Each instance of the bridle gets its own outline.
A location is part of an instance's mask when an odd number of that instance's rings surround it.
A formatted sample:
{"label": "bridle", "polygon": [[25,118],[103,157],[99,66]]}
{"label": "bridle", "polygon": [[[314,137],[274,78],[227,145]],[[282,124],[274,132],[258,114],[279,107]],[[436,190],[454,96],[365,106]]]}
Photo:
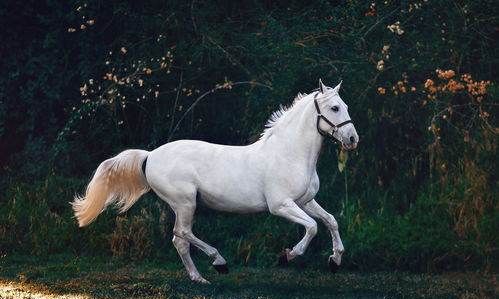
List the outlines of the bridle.
{"label": "bridle", "polygon": [[[349,123],[353,123],[351,119],[345,121],[341,123],[336,125],[334,124],[323,115],[322,114],[317,101],[317,97],[318,93],[314,96],[314,103],[317,113],[317,121],[316,123],[317,129],[320,135],[331,138],[334,140],[338,140],[337,139],[334,135],[338,130],[341,127]],[[321,129],[320,126],[320,121],[321,119],[331,126],[332,128],[332,132],[328,132]]]}

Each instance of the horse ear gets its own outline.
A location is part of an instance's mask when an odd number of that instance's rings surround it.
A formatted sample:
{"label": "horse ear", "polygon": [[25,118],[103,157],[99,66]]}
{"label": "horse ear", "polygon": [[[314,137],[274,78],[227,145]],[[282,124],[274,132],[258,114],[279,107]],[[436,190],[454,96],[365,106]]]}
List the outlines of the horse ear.
{"label": "horse ear", "polygon": [[338,94],[342,83],[342,79],[339,84],[333,89],[334,92]]}
{"label": "horse ear", "polygon": [[325,93],[326,89],[326,87],[323,83],[321,79],[319,79],[319,90],[321,93]]}

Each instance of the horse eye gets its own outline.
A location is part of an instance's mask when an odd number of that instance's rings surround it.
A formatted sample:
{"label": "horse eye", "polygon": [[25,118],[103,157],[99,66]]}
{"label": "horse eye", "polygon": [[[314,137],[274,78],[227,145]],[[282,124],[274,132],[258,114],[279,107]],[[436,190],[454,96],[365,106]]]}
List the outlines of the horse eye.
{"label": "horse eye", "polygon": [[334,106],[331,108],[334,112],[338,112],[339,111],[339,107],[338,106]]}

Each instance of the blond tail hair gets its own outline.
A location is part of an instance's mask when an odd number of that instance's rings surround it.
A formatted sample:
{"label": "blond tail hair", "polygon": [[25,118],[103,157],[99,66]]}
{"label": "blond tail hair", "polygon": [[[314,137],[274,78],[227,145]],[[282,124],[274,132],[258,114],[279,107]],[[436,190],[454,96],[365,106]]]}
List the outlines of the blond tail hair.
{"label": "blond tail hair", "polygon": [[126,150],[114,157],[104,161],[99,165],[86,189],[84,197],[76,196],[71,204],[76,218],[80,227],[86,226],[96,219],[99,214],[107,208],[110,204],[114,204],[118,208],[120,213],[122,213],[129,209],[138,199],[142,195],[147,192],[150,188],[142,171],[142,164],[147,157],[149,152],[142,150]]}

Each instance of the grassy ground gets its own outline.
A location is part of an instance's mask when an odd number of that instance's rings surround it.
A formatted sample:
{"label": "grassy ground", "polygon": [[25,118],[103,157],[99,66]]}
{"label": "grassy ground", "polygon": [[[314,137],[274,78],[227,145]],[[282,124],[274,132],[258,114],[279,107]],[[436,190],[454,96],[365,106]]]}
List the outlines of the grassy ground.
{"label": "grassy ground", "polygon": [[344,271],[334,274],[327,272],[326,267],[319,269],[290,267],[286,269],[270,268],[255,268],[239,267],[234,269],[227,275],[220,276],[206,263],[200,262],[200,269],[206,278],[211,281],[211,285],[194,284],[187,279],[179,261],[154,261],[132,262],[121,260],[92,257],[64,256],[51,256],[45,259],[22,256],[7,256],[0,258],[0,298],[166,298],[337,298],[492,298],[498,296],[496,283],[497,275],[485,275],[478,273],[450,273],[435,275],[392,272],[361,273]]}

